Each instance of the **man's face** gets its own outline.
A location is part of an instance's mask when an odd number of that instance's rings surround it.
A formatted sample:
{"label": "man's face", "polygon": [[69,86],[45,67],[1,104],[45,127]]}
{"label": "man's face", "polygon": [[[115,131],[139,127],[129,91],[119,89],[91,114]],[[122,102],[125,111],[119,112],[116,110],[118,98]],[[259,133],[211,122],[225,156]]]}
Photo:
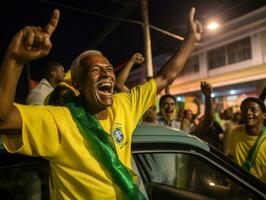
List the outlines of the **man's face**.
{"label": "man's face", "polygon": [[169,98],[166,98],[163,102],[161,106],[161,113],[168,119],[172,119],[176,112],[176,104],[174,100],[172,98],[168,97]]}
{"label": "man's face", "polygon": [[241,115],[243,120],[245,124],[246,125],[251,127],[263,123],[263,122],[265,118],[265,113],[263,113],[260,107],[260,105],[255,102],[248,102],[245,107],[241,110]]}
{"label": "man's face", "polygon": [[82,94],[84,95],[88,104],[89,108],[96,111],[100,111],[112,105],[113,101],[113,90],[115,82],[115,75],[113,69],[113,67],[105,57],[101,55],[90,55],[81,60],[82,71],[80,79],[80,85]]}

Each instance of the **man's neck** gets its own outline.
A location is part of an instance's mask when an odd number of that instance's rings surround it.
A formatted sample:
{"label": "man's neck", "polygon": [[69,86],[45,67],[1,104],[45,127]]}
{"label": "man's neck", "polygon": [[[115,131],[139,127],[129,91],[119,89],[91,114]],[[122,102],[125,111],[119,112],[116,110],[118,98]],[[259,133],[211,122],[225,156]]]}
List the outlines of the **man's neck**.
{"label": "man's neck", "polygon": [[104,120],[108,118],[108,115],[106,110],[101,111],[99,112],[94,115],[96,118],[96,119],[100,120]]}
{"label": "man's neck", "polygon": [[58,84],[55,80],[50,78],[46,78],[46,79],[50,84],[54,89]]}
{"label": "man's neck", "polygon": [[248,135],[255,136],[259,135],[263,127],[263,124],[259,124],[255,126],[247,126],[246,124],[245,129],[245,131]]}
{"label": "man's neck", "polygon": [[88,103],[86,108],[89,113],[96,117],[97,120],[103,120],[108,118],[107,110],[105,109],[100,110],[94,107],[88,106]]}

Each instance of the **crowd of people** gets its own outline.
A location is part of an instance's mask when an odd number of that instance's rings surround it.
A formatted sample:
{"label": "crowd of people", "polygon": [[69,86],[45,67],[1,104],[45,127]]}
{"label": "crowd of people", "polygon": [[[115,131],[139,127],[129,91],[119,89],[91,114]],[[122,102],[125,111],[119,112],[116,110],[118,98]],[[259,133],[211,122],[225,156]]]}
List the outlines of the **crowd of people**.
{"label": "crowd of people", "polygon": [[[200,22],[194,19],[195,8],[192,8],[188,16],[187,33],[181,46],[165,64],[155,77],[149,79],[144,83],[130,89],[126,87],[125,82],[134,64],[141,64],[145,58],[139,53],[134,54],[127,64],[116,78],[113,67],[108,60],[99,50],[88,50],[82,53],[71,63],[71,80],[66,78],[63,66],[59,62],[49,62],[44,78],[29,94],[27,100],[28,105],[21,105],[14,102],[17,83],[25,63],[48,55],[52,46],[50,39],[59,22],[60,10],[54,10],[51,19],[45,28],[26,26],[13,37],[6,52],[0,71],[0,92],[3,96],[0,100],[0,128],[6,150],[11,153],[19,153],[32,156],[41,156],[48,160],[50,165],[50,199],[145,199],[134,180],[131,167],[131,139],[134,129],[141,121],[159,124],[182,130],[189,134],[195,135],[215,146],[233,159],[245,169],[266,183],[266,147],[264,121],[266,117],[266,111],[264,101],[258,98],[248,98],[241,103],[241,113],[234,113],[229,109],[223,113],[223,120],[217,120],[211,96],[212,86],[203,80],[200,84],[205,101],[205,107],[204,114],[197,123],[194,114],[190,109],[178,109],[175,96],[168,93],[160,97],[158,114],[155,103],[156,97],[163,89],[168,88],[182,70],[184,65],[201,38],[202,26]],[[45,106],[47,104],[55,106]]]}

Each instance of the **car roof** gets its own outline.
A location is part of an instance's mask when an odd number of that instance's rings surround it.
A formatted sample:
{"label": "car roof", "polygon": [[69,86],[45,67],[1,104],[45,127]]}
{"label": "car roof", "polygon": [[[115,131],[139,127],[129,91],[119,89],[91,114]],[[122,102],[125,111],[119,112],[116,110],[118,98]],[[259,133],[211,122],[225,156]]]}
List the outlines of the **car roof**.
{"label": "car roof", "polygon": [[198,147],[207,151],[210,151],[210,148],[208,144],[202,140],[195,136],[186,133],[178,129],[171,128],[166,126],[150,123],[145,122],[141,122],[137,127],[134,132],[132,141],[133,145],[135,143],[177,143],[189,145]]}

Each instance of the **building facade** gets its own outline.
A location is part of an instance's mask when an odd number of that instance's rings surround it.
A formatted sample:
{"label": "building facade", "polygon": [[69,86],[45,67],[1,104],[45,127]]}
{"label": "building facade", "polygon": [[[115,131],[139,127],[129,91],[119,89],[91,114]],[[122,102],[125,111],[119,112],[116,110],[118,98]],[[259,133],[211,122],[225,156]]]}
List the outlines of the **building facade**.
{"label": "building facade", "polygon": [[[205,31],[203,39],[189,60],[181,73],[175,80],[170,89],[170,93],[182,99],[189,97],[194,96],[200,99],[200,81],[206,81],[212,85],[214,89],[213,97],[218,105],[222,108],[239,105],[243,99],[249,96],[258,96],[259,94],[266,85],[266,6],[254,11],[233,20],[221,26],[221,28],[215,32]],[[163,54],[153,59],[155,67],[154,71],[157,71],[171,54]],[[134,83],[145,81],[145,68],[140,68],[134,72],[137,76],[133,74],[132,79],[135,77]]]}

